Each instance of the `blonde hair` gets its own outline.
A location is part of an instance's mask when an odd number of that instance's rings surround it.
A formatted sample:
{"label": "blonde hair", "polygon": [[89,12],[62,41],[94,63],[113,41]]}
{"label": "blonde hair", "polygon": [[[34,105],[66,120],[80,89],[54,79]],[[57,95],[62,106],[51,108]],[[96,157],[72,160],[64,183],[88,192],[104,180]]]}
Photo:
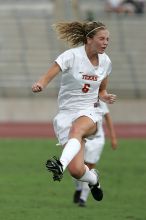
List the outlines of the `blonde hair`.
{"label": "blonde hair", "polygon": [[94,22],[96,21],[90,22],[80,22],[74,21],[76,22],[61,22],[57,24],[54,24],[53,26],[57,33],[59,38],[68,42],[73,46],[77,46],[81,44],[86,44],[87,42],[87,37],[91,38],[100,30],[102,30],[107,29],[105,25],[103,23],[99,22]]}

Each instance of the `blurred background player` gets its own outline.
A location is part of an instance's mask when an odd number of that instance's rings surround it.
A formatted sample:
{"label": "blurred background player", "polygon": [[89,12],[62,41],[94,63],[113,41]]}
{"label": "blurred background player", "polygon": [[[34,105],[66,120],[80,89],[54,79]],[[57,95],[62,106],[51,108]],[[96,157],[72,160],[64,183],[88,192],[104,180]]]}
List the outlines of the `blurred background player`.
{"label": "blurred background player", "polygon": [[105,11],[109,13],[119,13],[123,12],[123,9],[122,4],[123,0],[106,0],[105,3]]}
{"label": "blurred background player", "polygon": [[[92,137],[86,139],[84,155],[85,162],[89,169],[92,169],[96,167],[96,164],[99,160],[105,144],[105,138],[103,125],[103,121],[102,120],[98,127],[98,131],[96,134],[94,140]],[[115,131],[111,116],[107,104],[101,101],[99,101],[100,108],[102,109],[103,113],[103,120],[105,120],[106,126],[108,128],[108,132],[111,143],[111,146],[114,151],[117,147],[117,140]],[[76,191],[74,192],[73,201],[74,203],[78,203],[79,206],[84,207],[86,206],[86,204],[90,190],[87,183],[86,182],[82,182],[74,179],[75,183]]]}
{"label": "blurred background player", "polygon": [[108,13],[126,14],[132,15],[133,14],[142,14],[144,13],[145,3],[143,0],[107,0],[105,3],[105,11]]}

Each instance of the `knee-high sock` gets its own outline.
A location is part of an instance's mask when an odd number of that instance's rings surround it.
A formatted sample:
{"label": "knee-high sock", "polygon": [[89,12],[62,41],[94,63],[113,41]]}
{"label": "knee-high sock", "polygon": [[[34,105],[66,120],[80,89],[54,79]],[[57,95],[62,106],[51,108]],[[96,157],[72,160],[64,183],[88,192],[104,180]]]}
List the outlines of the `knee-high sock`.
{"label": "knee-high sock", "polygon": [[67,143],[64,148],[62,154],[60,158],[60,161],[63,166],[63,170],[65,170],[68,165],[71,161],[77,154],[80,150],[81,146],[80,142],[75,138],[71,138]]}
{"label": "knee-high sock", "polygon": [[82,186],[83,182],[80,181],[74,178],[73,178],[75,185],[76,192],[77,191],[81,191],[82,190]]}
{"label": "knee-high sock", "polygon": [[87,182],[82,182],[82,189],[81,193],[80,198],[81,199],[85,201],[87,201],[88,195],[89,195],[90,189]]}
{"label": "knee-high sock", "polygon": [[87,182],[91,185],[95,185],[96,184],[98,180],[98,176],[93,172],[90,170],[89,169],[85,164],[86,168],[86,170],[84,174],[79,180],[83,182]]}

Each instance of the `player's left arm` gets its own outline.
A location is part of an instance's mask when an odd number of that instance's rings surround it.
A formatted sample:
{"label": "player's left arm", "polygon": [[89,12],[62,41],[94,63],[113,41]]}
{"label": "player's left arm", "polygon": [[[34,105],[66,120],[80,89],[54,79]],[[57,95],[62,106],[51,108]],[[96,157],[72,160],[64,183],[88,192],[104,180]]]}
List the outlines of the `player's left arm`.
{"label": "player's left arm", "polygon": [[104,78],[100,85],[99,92],[99,99],[100,99],[105,102],[109,104],[113,104],[116,100],[116,95],[115,94],[111,94],[107,93],[107,90],[106,90],[108,82],[108,76],[105,78]]}
{"label": "player's left arm", "polygon": [[116,149],[118,144],[117,141],[116,133],[115,130],[114,126],[110,113],[109,112],[104,115],[104,116],[107,128],[108,128],[109,136],[110,136],[111,144],[112,149]]}

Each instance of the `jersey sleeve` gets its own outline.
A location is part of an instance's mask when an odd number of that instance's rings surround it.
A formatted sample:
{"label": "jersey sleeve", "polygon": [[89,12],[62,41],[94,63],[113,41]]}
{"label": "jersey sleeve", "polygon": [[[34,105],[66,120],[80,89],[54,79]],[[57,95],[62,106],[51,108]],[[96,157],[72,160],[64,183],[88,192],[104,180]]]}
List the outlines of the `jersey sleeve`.
{"label": "jersey sleeve", "polygon": [[74,56],[72,52],[70,51],[72,50],[68,50],[66,51],[60,55],[58,57],[55,61],[60,67],[62,71],[63,72],[71,68],[73,64],[74,58]]}
{"label": "jersey sleeve", "polygon": [[107,55],[106,60],[106,74],[109,75],[111,73],[112,69],[112,65],[111,61]]}

